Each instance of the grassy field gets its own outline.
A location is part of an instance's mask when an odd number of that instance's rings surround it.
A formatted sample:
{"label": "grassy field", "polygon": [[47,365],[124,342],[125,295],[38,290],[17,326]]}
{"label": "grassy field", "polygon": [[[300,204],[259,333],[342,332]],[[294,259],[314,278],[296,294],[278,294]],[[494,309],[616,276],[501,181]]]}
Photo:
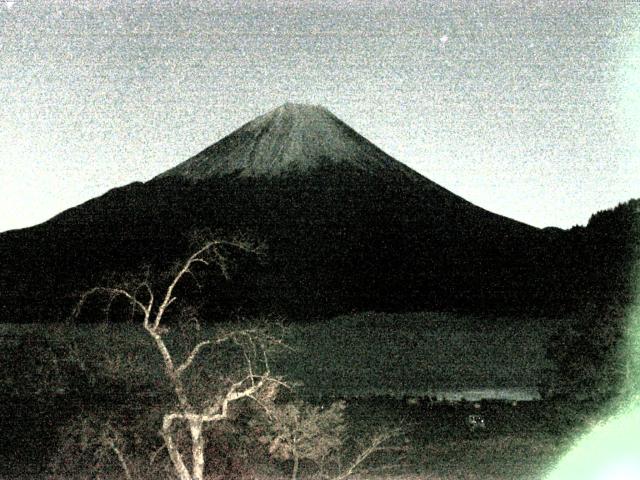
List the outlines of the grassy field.
{"label": "grassy field", "polygon": [[280,364],[288,377],[300,380],[304,385],[302,390],[305,395],[321,397],[328,396],[362,397],[377,396],[425,396],[445,390],[517,388],[534,389],[542,381],[543,372],[549,365],[545,358],[545,344],[556,322],[545,319],[492,318],[430,313],[400,314],[381,314],[370,313],[335,318],[325,323],[309,325],[292,324],[287,333],[287,343],[294,349]]}
{"label": "grassy field", "polygon": [[[558,321],[543,319],[478,317],[435,313],[397,314],[367,313],[340,317],[314,324],[291,323],[281,332],[288,348],[273,357],[274,369],[285,378],[301,384],[300,393],[309,398],[349,398],[379,396],[406,397],[422,397],[445,391],[451,392],[478,389],[512,389],[516,399],[523,400],[540,383],[549,364],[545,358],[545,344]],[[143,385],[163,383],[163,372],[159,355],[139,324],[102,324],[92,325],[32,325],[0,324],[0,343],[5,354],[3,361],[14,365],[14,359],[6,357],[20,344],[24,375],[37,377],[19,388],[27,390],[42,384],[48,377],[53,382],[57,374],[63,390],[65,364],[73,363],[88,375],[107,372],[117,378],[119,366],[126,365],[124,382]],[[216,334],[212,327],[195,332],[184,332],[175,327],[167,337],[171,349],[181,355],[195,342],[193,338],[206,338]],[[38,361],[28,352],[34,348],[51,357],[48,364],[34,365]],[[4,385],[9,391],[15,382],[5,377]],[[55,350],[53,354],[45,349],[46,344]]]}
{"label": "grassy field", "polygon": [[[290,348],[273,358],[274,369],[290,381],[301,383],[300,394],[312,401],[328,402],[336,398],[348,398],[347,415],[354,442],[380,427],[402,425],[407,434],[399,448],[380,458],[366,478],[399,478],[539,478],[566,447],[579,425],[563,426],[556,406],[545,402],[481,402],[479,411],[470,402],[442,403],[406,401],[447,389],[535,387],[547,365],[543,348],[555,324],[549,319],[484,318],[426,313],[398,315],[364,314],[341,317],[313,325],[292,323],[282,333]],[[2,450],[0,475],[42,472],[42,459],[55,453],[55,435],[67,416],[109,396],[108,403],[126,402],[131,392],[154,392],[167,395],[160,358],[138,324],[70,325],[4,325],[0,325],[0,359],[2,363]],[[470,436],[463,424],[467,414],[479,412],[486,417],[487,429],[480,435]],[[185,353],[191,334],[175,327],[168,337],[171,349]],[[202,337],[215,333],[209,327],[196,334]],[[383,464],[393,468],[379,470]]]}

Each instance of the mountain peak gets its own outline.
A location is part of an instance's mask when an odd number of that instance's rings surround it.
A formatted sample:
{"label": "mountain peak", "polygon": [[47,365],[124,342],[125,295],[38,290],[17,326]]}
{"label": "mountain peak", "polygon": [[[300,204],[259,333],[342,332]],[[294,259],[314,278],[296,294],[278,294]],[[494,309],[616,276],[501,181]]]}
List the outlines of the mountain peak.
{"label": "mountain peak", "polygon": [[332,115],[327,108],[320,105],[305,104],[301,103],[287,102],[272,110],[266,115],[273,114],[282,115],[299,116]]}
{"label": "mountain peak", "polygon": [[285,103],[248,123],[213,145],[175,167],[163,173],[158,177],[181,177],[197,181],[216,176],[235,173],[244,176],[275,176],[284,174],[309,172],[323,165],[332,164],[352,167],[360,171],[370,172],[390,169],[408,175],[419,175],[392,158],[356,132],[322,106],[293,103]]}

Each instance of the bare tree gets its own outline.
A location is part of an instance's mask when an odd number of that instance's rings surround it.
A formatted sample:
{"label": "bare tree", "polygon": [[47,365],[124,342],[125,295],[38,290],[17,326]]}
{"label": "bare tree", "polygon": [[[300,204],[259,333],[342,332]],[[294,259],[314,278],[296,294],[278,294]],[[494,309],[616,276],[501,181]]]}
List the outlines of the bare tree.
{"label": "bare tree", "polygon": [[[187,349],[180,361],[175,351],[170,350],[166,337],[169,330],[166,321],[167,312],[176,301],[176,289],[186,276],[194,276],[194,268],[198,265],[205,267],[216,266],[226,278],[229,274],[229,266],[224,249],[234,249],[246,252],[255,252],[256,248],[246,241],[207,240],[187,260],[178,265],[162,295],[157,296],[149,281],[141,281],[132,288],[116,288],[96,287],[84,293],[74,312],[77,316],[89,297],[99,294],[109,296],[110,302],[120,296],[129,302],[134,313],[142,317],[142,326],[162,358],[164,375],[175,395],[176,403],[163,414],[160,433],[176,474],[180,480],[204,480],[206,427],[211,424],[229,419],[231,405],[244,399],[252,399],[256,401],[274,396],[278,385],[284,385],[280,379],[272,375],[268,355],[269,349],[282,344],[281,340],[270,333],[267,329],[256,327],[229,330],[211,338],[202,339]],[[243,359],[242,373],[232,379],[215,395],[198,398],[186,387],[185,376],[195,366],[205,350],[222,348],[226,343],[236,346]],[[181,428],[188,430],[191,442],[191,450],[189,456],[175,439],[176,431]],[[119,458],[126,476],[130,478],[125,457],[111,447]]]}
{"label": "bare tree", "polygon": [[291,479],[296,480],[298,475],[300,460],[309,460],[319,465],[323,465],[328,458],[342,448],[345,429],[342,414],[346,406],[344,402],[336,402],[326,409],[299,401],[273,407],[270,412],[270,423],[267,435],[262,437],[263,443],[269,443],[269,453],[274,457],[281,460],[293,460]]}
{"label": "bare tree", "polygon": [[327,480],[344,480],[358,471],[362,472],[362,465],[373,455],[384,450],[390,450],[389,441],[403,434],[400,428],[382,430],[375,434],[366,442],[361,445],[355,458],[346,462],[343,457],[346,429],[344,415],[346,404],[342,401],[335,402],[327,408],[308,404],[302,400],[281,405],[275,405],[269,410],[270,420],[267,432],[261,437],[261,441],[268,444],[270,454],[277,459],[293,461],[291,480],[297,480],[301,460],[310,461],[320,469],[318,477]]}
{"label": "bare tree", "polygon": [[110,419],[106,420],[101,416],[90,413],[86,413],[72,421],[60,432],[62,439],[61,451],[49,466],[56,476],[74,473],[70,470],[78,466],[77,459],[79,455],[90,456],[96,463],[100,472],[111,467],[119,467],[126,480],[133,480],[135,476],[135,467],[126,456],[126,442],[120,429]]}

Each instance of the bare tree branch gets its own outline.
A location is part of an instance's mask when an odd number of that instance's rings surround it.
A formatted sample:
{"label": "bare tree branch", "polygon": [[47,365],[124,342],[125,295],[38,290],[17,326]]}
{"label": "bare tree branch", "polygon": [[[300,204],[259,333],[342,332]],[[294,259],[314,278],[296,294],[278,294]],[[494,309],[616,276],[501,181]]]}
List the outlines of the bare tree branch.
{"label": "bare tree branch", "polygon": [[[166,377],[173,388],[178,401],[178,409],[164,414],[161,435],[176,473],[180,480],[202,480],[204,469],[204,452],[205,440],[202,429],[204,423],[217,422],[228,418],[230,405],[245,398],[256,400],[258,393],[269,384],[287,385],[277,379],[272,378],[268,361],[267,349],[275,345],[281,345],[282,341],[257,328],[230,331],[214,339],[202,340],[192,347],[182,363],[176,364],[164,338],[167,331],[161,323],[168,309],[176,300],[175,289],[186,275],[193,275],[193,265],[217,266],[226,279],[229,275],[229,262],[223,251],[226,246],[248,252],[257,252],[256,248],[242,238],[231,241],[208,240],[181,264],[164,291],[157,309],[154,308],[155,296],[148,278],[138,284],[132,292],[124,288],[95,287],[83,294],[74,311],[76,317],[90,296],[98,294],[107,294],[111,297],[107,310],[111,308],[111,301],[121,295],[131,303],[133,313],[139,310],[143,315],[143,327],[152,339],[163,360]],[[246,369],[246,376],[229,386],[224,394],[216,399],[213,404],[196,406],[182,381],[182,374],[192,366],[204,348],[219,345],[230,341],[241,349]],[[174,439],[173,425],[178,421],[187,422],[192,443],[191,473],[179,449]],[[132,477],[118,444],[112,441],[110,446],[118,457],[128,480]]]}
{"label": "bare tree branch", "polygon": [[154,328],[158,328],[161,320],[167,308],[175,299],[172,293],[184,275],[191,272],[191,267],[197,263],[201,263],[207,266],[211,264],[202,256],[211,251],[214,255],[218,266],[221,270],[224,276],[228,279],[227,264],[227,260],[219,251],[218,246],[223,245],[231,246],[244,251],[251,251],[251,245],[245,242],[235,241],[214,240],[208,241],[202,247],[189,257],[175,276],[167,289],[163,300],[156,314],[154,322]]}
{"label": "bare tree branch", "polygon": [[110,296],[110,300],[106,309],[107,316],[108,315],[113,299],[120,296],[127,298],[133,307],[139,309],[144,316],[144,325],[147,325],[149,320],[153,303],[153,295],[150,296],[149,303],[146,305],[125,289],[120,288],[100,287],[95,287],[82,294],[72,314],[73,319],[79,316],[84,305],[90,297],[104,292]]}
{"label": "bare tree branch", "polygon": [[117,458],[124,472],[126,480],[133,480],[133,478],[128,463],[122,450],[116,443],[117,440],[111,436],[105,435],[103,442],[113,451]]}
{"label": "bare tree branch", "polygon": [[384,444],[389,441],[389,440],[402,434],[401,430],[397,429],[383,432],[374,436],[371,440],[370,444],[363,450],[360,453],[344,471],[338,475],[332,478],[332,480],[344,480],[353,474],[358,467],[373,454],[380,451],[385,450]]}
{"label": "bare tree branch", "polygon": [[[233,331],[221,336],[214,340],[204,340],[195,345],[183,363],[178,366],[175,370],[176,375],[180,375],[189,368],[197,356],[204,347],[211,345],[218,345],[230,341],[234,341],[241,337],[247,337],[253,345],[252,335],[257,334],[258,333],[256,329],[246,329],[248,330]],[[243,349],[243,354],[246,359],[246,353]]]}
{"label": "bare tree branch", "polygon": [[199,343],[195,346],[189,354],[186,359],[181,365],[177,367],[175,371],[176,375],[181,375],[191,365],[198,354],[203,348],[214,343],[210,340],[206,340]]}
{"label": "bare tree branch", "polygon": [[212,247],[215,243],[210,241],[206,243],[203,247],[190,256],[183,266],[174,277],[172,281],[167,289],[162,302],[160,305],[155,317],[153,328],[158,328],[163,315],[168,307],[175,299],[173,296],[173,292],[176,286],[183,276],[187,273],[194,262],[199,261],[199,256]]}

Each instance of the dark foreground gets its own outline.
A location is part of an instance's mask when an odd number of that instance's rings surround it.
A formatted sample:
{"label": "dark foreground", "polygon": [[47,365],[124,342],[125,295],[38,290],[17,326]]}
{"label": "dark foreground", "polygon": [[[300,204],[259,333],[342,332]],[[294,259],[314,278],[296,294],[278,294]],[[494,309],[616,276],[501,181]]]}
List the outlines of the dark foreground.
{"label": "dark foreground", "polygon": [[[577,420],[574,414],[569,422],[566,408],[558,404],[543,402],[522,402],[515,405],[503,402],[439,404],[380,398],[348,401],[347,413],[352,446],[364,441],[378,428],[401,426],[406,434],[394,442],[387,451],[380,453],[367,464],[359,478],[472,479],[513,479],[542,478],[566,450],[577,433],[589,425],[585,419]],[[82,408],[77,401],[61,398],[53,402],[35,404],[4,400],[0,414],[1,449],[0,454],[0,478],[52,478],[48,467],[57,455],[60,440],[58,433],[72,415],[78,414]],[[290,466],[285,463],[272,463],[248,469],[238,464],[236,478],[287,478]],[[482,414],[487,425],[483,431],[470,432],[464,424],[468,414]],[[313,470],[302,464],[301,477]],[[223,463],[233,466],[233,459],[226,458]],[[87,478],[81,471],[78,478]]]}

